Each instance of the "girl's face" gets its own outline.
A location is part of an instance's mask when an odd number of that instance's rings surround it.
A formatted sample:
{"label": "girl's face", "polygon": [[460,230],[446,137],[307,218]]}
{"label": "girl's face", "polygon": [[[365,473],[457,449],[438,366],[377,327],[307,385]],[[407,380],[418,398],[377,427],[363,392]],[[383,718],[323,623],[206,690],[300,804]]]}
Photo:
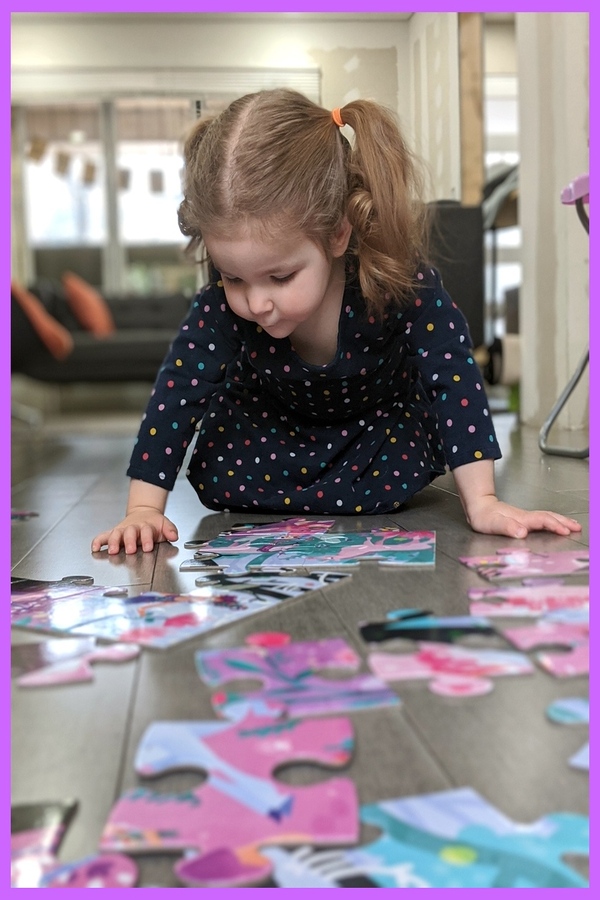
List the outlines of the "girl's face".
{"label": "girl's face", "polygon": [[225,238],[203,234],[205,246],[215,266],[221,274],[227,301],[234,313],[247,320],[255,322],[274,338],[280,339],[292,335],[298,326],[314,318],[317,323],[324,304],[334,303],[341,296],[340,285],[343,291],[343,263],[341,259],[347,247],[351,230],[345,219],[331,243],[331,255],[329,259],[322,249],[304,235],[297,232],[281,234],[272,238],[253,237],[251,229],[245,227],[234,236]]}

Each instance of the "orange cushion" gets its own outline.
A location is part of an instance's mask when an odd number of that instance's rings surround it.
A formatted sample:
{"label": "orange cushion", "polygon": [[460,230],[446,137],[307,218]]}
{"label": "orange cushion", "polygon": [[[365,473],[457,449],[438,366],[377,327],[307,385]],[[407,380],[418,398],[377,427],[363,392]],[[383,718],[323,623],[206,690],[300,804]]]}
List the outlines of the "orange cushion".
{"label": "orange cushion", "polygon": [[66,270],[61,277],[62,283],[69,306],[81,326],[98,337],[102,337],[112,334],[116,329],[113,317],[108,305],[99,292],[79,276],[72,272]]}
{"label": "orange cushion", "polygon": [[71,333],[49,313],[39,299],[16,281],[11,280],[11,292],[27,316],[35,332],[51,354],[58,360],[63,360],[72,352],[74,343]]}

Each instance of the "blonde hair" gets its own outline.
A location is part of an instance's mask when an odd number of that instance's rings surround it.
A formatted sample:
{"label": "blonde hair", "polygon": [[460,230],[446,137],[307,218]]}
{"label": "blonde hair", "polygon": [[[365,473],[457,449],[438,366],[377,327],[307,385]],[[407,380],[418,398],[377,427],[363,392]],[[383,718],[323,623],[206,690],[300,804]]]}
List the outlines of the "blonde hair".
{"label": "blonde hair", "polygon": [[415,286],[416,267],[425,258],[426,206],[421,200],[422,183],[416,160],[403,139],[392,113],[370,100],[355,100],[340,109],[342,120],[355,132],[352,145],[343,137],[330,112],[293,90],[279,89],[248,94],[236,100],[217,117],[197,122],[184,144],[184,198],[179,209],[180,231],[190,238],[189,250],[195,252],[202,243],[203,233],[227,236],[237,227],[248,223],[263,229],[266,237],[284,228],[296,229],[329,253],[330,241],[346,215],[353,229],[348,252],[356,256],[361,289],[370,312],[382,314],[389,302],[408,303]]}

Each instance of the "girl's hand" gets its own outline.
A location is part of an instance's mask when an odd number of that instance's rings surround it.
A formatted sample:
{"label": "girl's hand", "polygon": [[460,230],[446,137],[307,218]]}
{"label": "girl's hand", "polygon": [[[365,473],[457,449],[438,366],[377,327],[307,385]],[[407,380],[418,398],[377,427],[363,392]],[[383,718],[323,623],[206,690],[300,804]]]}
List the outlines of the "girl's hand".
{"label": "girl's hand", "polygon": [[151,507],[138,507],[133,510],[118,524],[112,529],[102,532],[93,539],[91,546],[92,553],[99,551],[103,546],[107,546],[108,554],[118,554],[122,546],[127,554],[135,553],[139,545],[144,552],[152,551],[155,544],[165,541],[174,541],[178,539],[178,532],[176,526],[160,511]]}
{"label": "girl's hand", "polygon": [[514,538],[523,539],[532,531],[547,531],[566,536],[572,533],[581,531],[581,525],[573,519],[554,512],[537,510],[528,511],[505,503],[493,495],[478,498],[476,503],[470,503],[468,514],[468,521],[474,531],[486,534],[495,534],[508,536]]}
{"label": "girl's hand", "polygon": [[528,511],[508,504],[498,499],[495,490],[493,460],[485,459],[457,467],[453,473],[463,507],[468,521],[473,530],[481,533],[502,535],[523,540],[531,531],[548,531],[565,536],[581,531],[581,525],[571,518],[548,511]]}

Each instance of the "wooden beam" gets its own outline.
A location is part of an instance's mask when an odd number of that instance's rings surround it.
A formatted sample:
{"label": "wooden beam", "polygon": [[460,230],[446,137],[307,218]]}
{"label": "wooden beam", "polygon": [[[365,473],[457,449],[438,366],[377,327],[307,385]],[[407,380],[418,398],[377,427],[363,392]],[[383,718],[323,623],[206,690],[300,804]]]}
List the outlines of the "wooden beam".
{"label": "wooden beam", "polygon": [[484,176],[484,136],[483,87],[484,71],[483,48],[483,13],[458,13],[459,39],[459,78],[460,112],[461,178],[461,202],[465,205],[479,205],[483,198]]}

